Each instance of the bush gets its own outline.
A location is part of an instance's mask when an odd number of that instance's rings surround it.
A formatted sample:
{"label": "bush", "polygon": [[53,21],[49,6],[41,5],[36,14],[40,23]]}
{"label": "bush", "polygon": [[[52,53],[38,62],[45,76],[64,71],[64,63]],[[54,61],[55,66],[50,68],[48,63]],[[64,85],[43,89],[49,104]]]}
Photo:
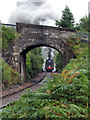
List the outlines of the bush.
{"label": "bush", "polygon": [[76,36],[70,36],[67,40],[67,44],[69,47],[73,52],[76,57],[79,55],[83,54],[84,53],[85,55],[85,50],[87,53],[86,49],[88,49],[88,44],[87,43],[83,43],[79,40],[81,39]]}
{"label": "bush", "polygon": [[2,26],[2,49],[5,50],[7,49],[9,43],[13,41],[16,37],[17,35],[16,30],[12,27],[10,27]]}
{"label": "bush", "polygon": [[8,47],[9,43],[13,41],[20,36],[22,35],[18,33],[17,33],[15,28],[11,27],[2,26],[2,50],[6,50]]}
{"label": "bush", "polygon": [[12,69],[7,63],[6,64],[4,60],[2,60],[2,83],[5,89],[6,88],[11,88],[13,84],[14,85],[15,85],[23,83],[23,80],[19,75],[16,70],[17,69]]}

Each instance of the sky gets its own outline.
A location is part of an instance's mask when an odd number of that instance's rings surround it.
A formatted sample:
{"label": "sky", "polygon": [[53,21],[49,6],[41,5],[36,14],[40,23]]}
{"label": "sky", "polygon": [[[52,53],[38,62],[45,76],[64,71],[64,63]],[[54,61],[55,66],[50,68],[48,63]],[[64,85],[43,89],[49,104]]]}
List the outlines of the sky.
{"label": "sky", "polygon": [[[75,22],[79,22],[80,19],[85,16],[88,15],[88,9],[89,7],[90,8],[89,6],[88,8],[88,2],[90,1],[90,0],[37,0],[37,2],[42,1],[47,1],[48,5],[47,3],[47,7],[45,4],[45,9],[47,9],[50,14],[54,14],[55,15],[56,13],[56,16],[59,16],[55,18],[60,18],[62,16],[62,12],[65,8],[66,5],[68,5],[68,8],[69,6],[71,12],[73,13],[75,20]],[[18,8],[16,4],[18,2],[20,2],[20,0],[0,0],[0,19],[2,23],[10,23],[10,18],[13,17],[15,18],[17,15],[16,13],[18,13],[18,9],[17,11]],[[38,9],[40,9],[40,6],[38,6]],[[50,10],[54,12],[50,13]],[[29,0],[24,0],[27,1],[31,1]],[[36,0],[31,0],[34,1],[36,2]],[[14,23],[16,19],[17,20],[16,18],[14,21]],[[19,10],[20,14],[21,14],[21,13]],[[22,0],[21,1],[22,3]],[[45,12],[46,14],[46,11]],[[26,12],[25,13],[26,15]]]}

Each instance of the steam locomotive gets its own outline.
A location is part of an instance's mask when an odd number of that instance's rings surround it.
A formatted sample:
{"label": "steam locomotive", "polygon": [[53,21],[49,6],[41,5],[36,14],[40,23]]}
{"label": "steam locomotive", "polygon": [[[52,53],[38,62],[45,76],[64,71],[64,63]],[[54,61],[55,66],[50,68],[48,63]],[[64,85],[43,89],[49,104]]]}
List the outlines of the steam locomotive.
{"label": "steam locomotive", "polygon": [[54,68],[54,63],[52,59],[47,59],[45,64],[45,68],[47,72],[52,72],[52,71]]}

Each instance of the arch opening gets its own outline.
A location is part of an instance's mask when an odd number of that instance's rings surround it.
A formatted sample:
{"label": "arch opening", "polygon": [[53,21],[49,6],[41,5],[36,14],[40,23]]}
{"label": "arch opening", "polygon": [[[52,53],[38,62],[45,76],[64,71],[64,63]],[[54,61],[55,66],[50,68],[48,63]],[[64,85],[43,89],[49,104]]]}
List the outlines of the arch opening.
{"label": "arch opening", "polygon": [[[21,76],[25,81],[26,78],[26,54],[30,51],[36,48],[41,47],[41,48],[45,47],[53,49],[62,54],[58,49],[52,46],[43,44],[38,44],[40,45],[35,45],[27,47],[27,48],[20,53],[20,59],[19,63],[20,69],[19,71]],[[44,59],[44,63],[45,65],[45,61]]]}

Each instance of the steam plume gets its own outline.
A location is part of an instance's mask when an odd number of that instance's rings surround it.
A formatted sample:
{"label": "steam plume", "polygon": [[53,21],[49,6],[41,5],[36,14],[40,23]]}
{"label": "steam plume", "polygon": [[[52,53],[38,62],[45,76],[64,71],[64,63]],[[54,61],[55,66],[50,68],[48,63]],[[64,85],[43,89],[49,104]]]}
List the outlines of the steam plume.
{"label": "steam plume", "polygon": [[27,0],[21,1],[19,0],[17,3],[17,7],[16,9],[11,15],[9,19],[9,23],[15,24],[16,22],[29,23],[33,24],[46,25],[50,25],[54,26],[55,25],[55,21],[57,18],[57,17],[56,13],[55,13],[50,5],[47,0],[36,0],[38,1],[34,0]]}
{"label": "steam plume", "polygon": [[[17,5],[16,9],[11,15],[8,22],[14,24],[16,24],[16,22],[28,23],[33,24],[44,25],[55,26],[55,20],[58,19],[58,15],[57,17],[56,12],[54,12],[52,7],[50,5],[48,1],[49,0],[21,0],[23,1],[19,0],[17,3]],[[47,51],[46,49],[47,53],[48,51],[47,55],[49,58],[53,56],[54,56],[53,51],[51,48],[47,48],[46,46]],[[44,70],[45,68],[45,63],[43,68]],[[47,57],[45,57],[44,60],[45,61]],[[43,48],[42,49],[43,51]]]}

